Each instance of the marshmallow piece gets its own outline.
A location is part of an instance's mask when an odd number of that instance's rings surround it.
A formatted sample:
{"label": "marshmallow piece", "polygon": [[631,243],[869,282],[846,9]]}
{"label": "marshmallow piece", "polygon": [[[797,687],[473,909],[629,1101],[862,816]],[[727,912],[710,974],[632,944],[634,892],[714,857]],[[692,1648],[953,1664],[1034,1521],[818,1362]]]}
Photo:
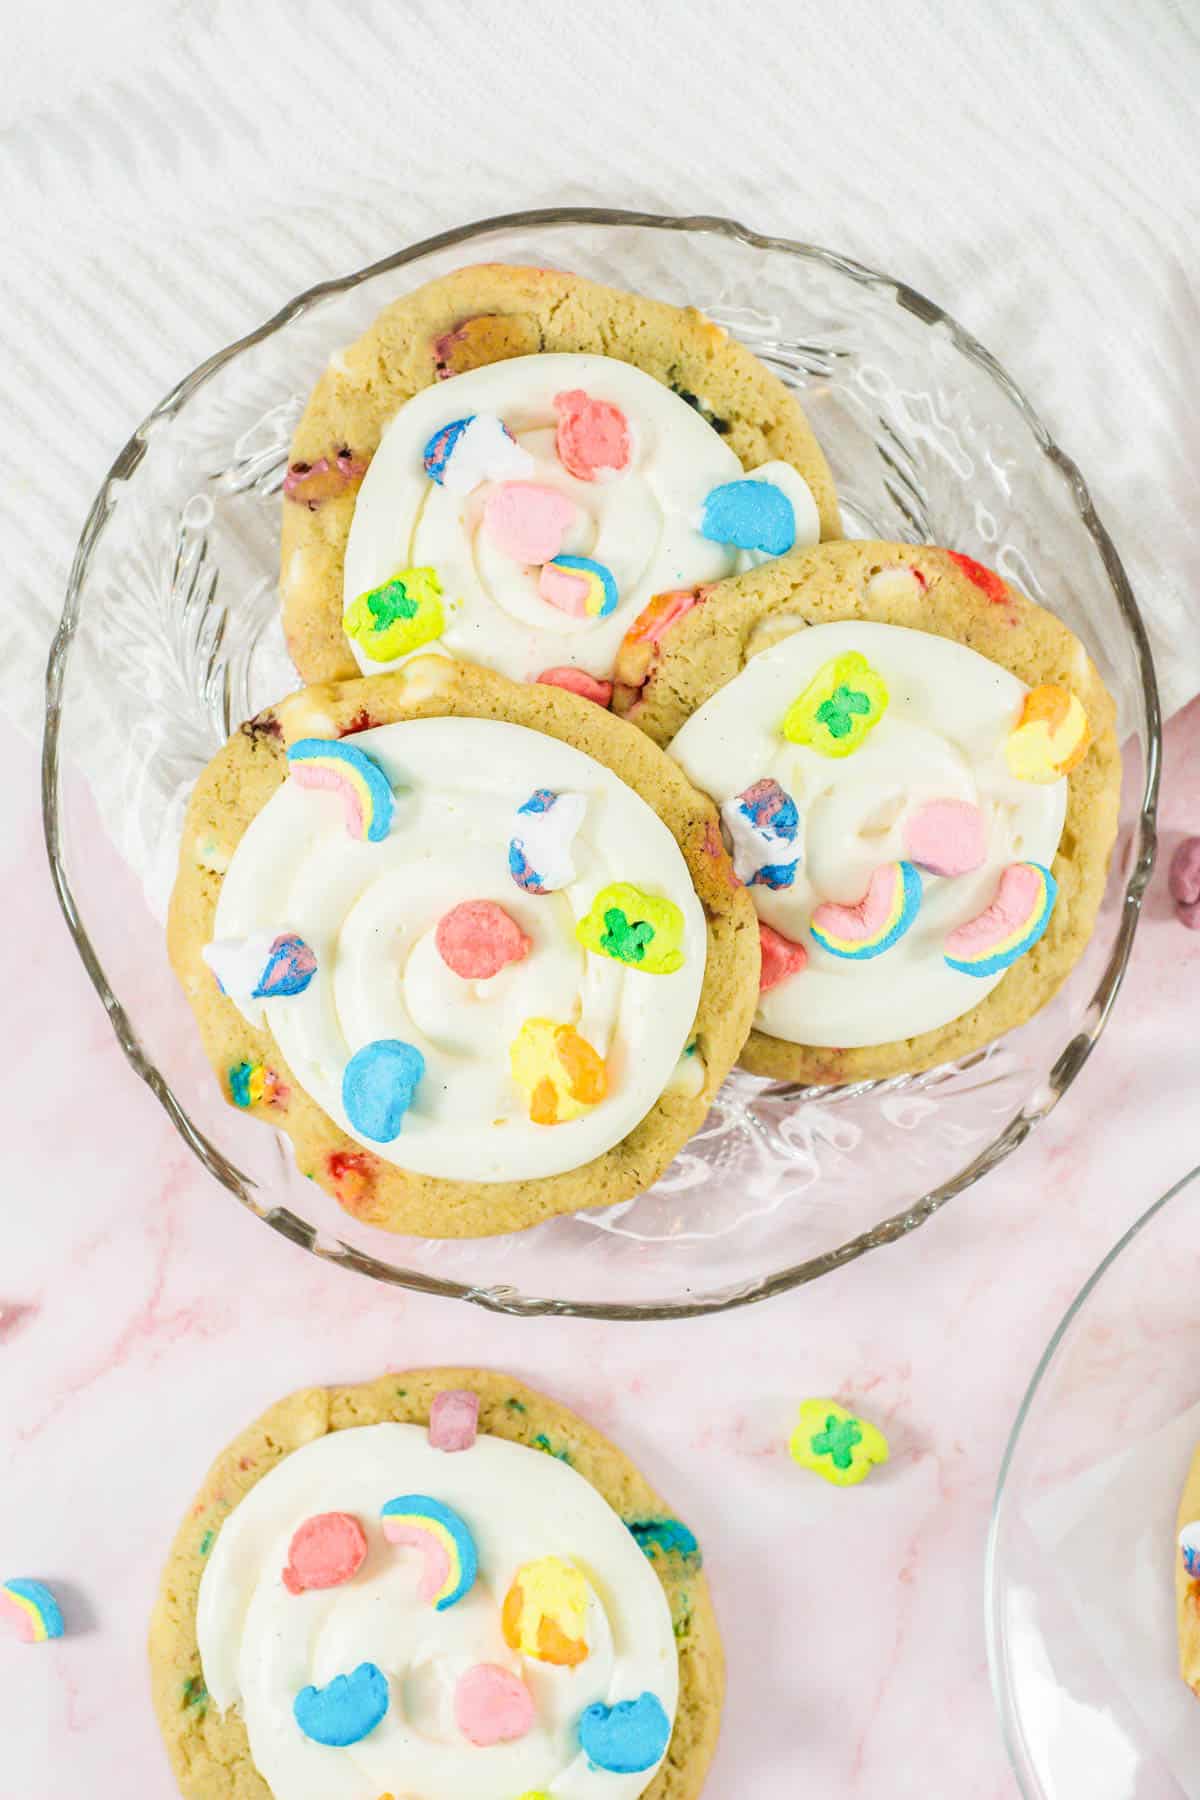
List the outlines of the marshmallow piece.
{"label": "marshmallow piece", "polygon": [[430,478],[455,496],[464,497],[484,481],[500,482],[532,475],[536,465],[530,453],[518,444],[512,434],[496,414],[482,413],[455,420],[443,427],[428,440],[423,455],[423,465]]}
{"label": "marshmallow piece", "polygon": [[905,850],[912,863],[934,875],[951,878],[968,873],[981,866],[986,859],[987,831],[983,814],[977,806],[961,800],[947,799],[928,802],[909,815],[904,826]]}
{"label": "marshmallow piece", "polygon": [[362,1526],[352,1514],[334,1511],[311,1516],[298,1527],[290,1542],[287,1563],[281,1578],[287,1591],[293,1595],[340,1586],[353,1578],[366,1558],[367,1540]]}
{"label": "marshmallow piece", "polygon": [[758,923],[761,953],[760,994],[768,992],[794,974],[802,972],[808,964],[807,948],[802,944],[789,939],[760,919]]}
{"label": "marshmallow piece", "polygon": [[575,516],[575,506],[564,494],[546,484],[507,480],[488,495],[483,512],[483,530],[502,553],[523,566],[550,562],[558,553]]}
{"label": "marshmallow piece", "polygon": [[476,1440],[478,1426],[479,1396],[470,1389],[441,1390],[434,1398],[431,1409],[428,1434],[430,1446],[446,1453],[457,1453],[471,1448]]}
{"label": "marshmallow piece", "polygon": [[1168,880],[1169,892],[1174,902],[1178,918],[1188,929],[1200,929],[1200,835],[1183,839],[1176,850],[1170,865]]}
{"label": "marshmallow piece", "polygon": [[467,901],[455,906],[439,920],[435,934],[436,947],[442,960],[451,971],[465,980],[489,980],[509,966],[525,959],[531,948],[531,941],[500,904],[490,901]]}
{"label": "marshmallow piece", "polygon": [[629,423],[621,409],[609,402],[592,398],[580,388],[556,393],[553,404],[558,415],[555,450],[569,474],[582,481],[604,481],[622,473],[629,467],[632,451]]}

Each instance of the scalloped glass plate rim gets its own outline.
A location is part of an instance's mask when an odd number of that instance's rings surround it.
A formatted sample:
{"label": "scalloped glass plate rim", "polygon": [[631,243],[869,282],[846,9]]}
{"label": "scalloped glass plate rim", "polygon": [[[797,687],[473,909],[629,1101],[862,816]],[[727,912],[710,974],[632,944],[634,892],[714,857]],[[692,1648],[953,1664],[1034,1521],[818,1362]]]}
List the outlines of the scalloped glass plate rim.
{"label": "scalloped glass plate rim", "polygon": [[1073,1298],[1040,1357],[1018,1409],[1001,1462],[993,1500],[984,1563],[984,1621],[990,1684],[1009,1760],[1024,1800],[1048,1800],[1041,1785],[1029,1786],[1015,1723],[1015,1708],[1007,1676],[1008,1667],[999,1596],[1000,1565],[1000,1536],[1010,1475],[1027,1421],[1062,1346],[1092,1297],[1124,1253],[1174,1200],[1200,1179],[1200,1164],[1174,1182],[1113,1244]]}
{"label": "scalloped glass plate rim", "polygon": [[[1003,1160],[1053,1108],[1084,1064],[1106,1023],[1127,963],[1155,851],[1155,816],[1161,761],[1161,721],[1149,641],[1128,578],[1077,466],[1054,441],[1027,399],[990,352],[941,308],[906,284],[834,251],[796,240],[755,232],[734,220],[714,215],[673,216],[605,208],[554,207],[486,217],[419,241],[348,275],[314,285],[287,303],[261,325],[198,365],[148,414],[113,462],[86,519],[69,573],[64,608],[48,659],[42,767],[43,827],[54,887],[72,938],[129,1063],[161,1103],[181,1136],[213,1176],[264,1222],[325,1260],[407,1289],[465,1301],[515,1316],[567,1315],[611,1319],[672,1319],[725,1311],[792,1290],[906,1235]],[[927,325],[943,327],[961,354],[983,367],[1018,411],[1043,454],[1065,478],[1081,521],[1095,544],[1131,637],[1147,708],[1146,770],[1137,823],[1138,841],[1113,952],[1090,1003],[1088,1027],[1067,1042],[1032,1104],[1021,1107],[980,1155],[905,1209],[834,1249],[717,1295],[625,1305],[522,1295],[507,1287],[482,1288],[390,1266],[342,1241],[326,1243],[288,1208],[260,1204],[252,1183],[192,1122],[161,1074],[146,1056],[127,1012],[112,989],[78,912],[63,859],[59,810],[61,763],[59,752],[64,680],[89,560],[113,509],[116,487],[137,469],[153,426],[173,416],[216,371],[332,294],[340,293],[424,256],[502,229],[560,225],[641,227],[668,232],[712,233],[758,249],[782,251],[846,275],[856,283],[887,295]]]}

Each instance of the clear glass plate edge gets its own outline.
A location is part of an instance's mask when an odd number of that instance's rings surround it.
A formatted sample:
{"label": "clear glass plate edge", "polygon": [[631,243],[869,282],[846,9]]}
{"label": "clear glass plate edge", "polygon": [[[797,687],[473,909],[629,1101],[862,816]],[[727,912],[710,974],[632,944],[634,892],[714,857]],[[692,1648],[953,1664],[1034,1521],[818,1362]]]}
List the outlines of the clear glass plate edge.
{"label": "clear glass plate edge", "polygon": [[1075,1295],[1040,1357],[1018,1409],[1006,1446],[997,1478],[985,1551],[983,1582],[984,1627],[990,1682],[1006,1750],[1024,1800],[1053,1800],[1039,1785],[1031,1786],[1008,1671],[1007,1641],[999,1598],[1001,1543],[1008,1483],[1024,1428],[1062,1345],[1091,1298],[1120,1257],[1165,1208],[1200,1176],[1200,1164],[1171,1185],[1116,1241]]}
{"label": "clear glass plate edge", "polygon": [[[1155,853],[1155,818],[1161,766],[1161,715],[1149,641],[1128,577],[1076,464],[1055,442],[1025,396],[990,352],[941,308],[907,285],[824,247],[753,231],[736,221],[714,215],[669,216],[605,208],[545,208],[483,218],[414,244],[346,276],[315,285],[290,301],[252,332],[214,354],[181,380],[142,422],[114,461],[85,521],[69,575],[64,607],[48,658],[41,786],[44,835],[54,888],[70,934],[129,1062],[163,1106],[181,1136],[217,1180],[275,1230],[326,1260],[402,1288],[470,1302],[511,1316],[576,1316],[620,1320],[674,1319],[726,1311],[792,1290],[914,1230],[1018,1147],[1036,1123],[1048,1115],[1082,1067],[1104,1028],[1126,967]],[[77,911],[63,859],[59,812],[62,772],[59,752],[64,681],[89,560],[111,514],[115,487],[137,468],[154,425],[172,416],[215,371],[322,300],[424,256],[494,231],[559,225],[613,225],[714,233],[760,249],[783,251],[841,272],[863,285],[887,293],[926,324],[945,328],[959,352],[984,367],[1019,412],[1039,446],[1067,483],[1083,524],[1096,545],[1133,643],[1146,708],[1147,754],[1135,855],[1125,891],[1122,920],[1112,954],[1090,1003],[1085,1026],[1063,1050],[1041,1088],[978,1157],[906,1209],[833,1250],[736,1288],[680,1301],[647,1302],[634,1305],[521,1295],[510,1288],[478,1288],[385,1264],[340,1240],[331,1246],[287,1208],[265,1207],[254,1196],[254,1186],[194,1124],[144,1052],[128,1015],[113,992]]]}

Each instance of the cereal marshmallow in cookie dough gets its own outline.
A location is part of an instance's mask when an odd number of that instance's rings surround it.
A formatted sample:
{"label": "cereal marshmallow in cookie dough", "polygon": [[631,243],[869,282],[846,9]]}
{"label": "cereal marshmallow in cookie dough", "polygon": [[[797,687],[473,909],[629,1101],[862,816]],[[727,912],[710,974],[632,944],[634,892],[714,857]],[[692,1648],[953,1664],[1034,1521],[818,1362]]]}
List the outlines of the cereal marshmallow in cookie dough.
{"label": "cereal marshmallow in cookie dough", "polygon": [[[432,1235],[478,1235],[515,1229],[556,1212],[627,1198],[652,1182],[698,1123],[749,1029],[759,966],[751,906],[732,880],[711,806],[644,735],[576,696],[430,657],[375,680],[305,691],[237,733],[197,787],[169,923],[172,954],[229,1100],[289,1132],[300,1164],[367,1222]],[[228,865],[219,881],[188,846],[214,838],[227,846]]]}
{"label": "cereal marshmallow in cookie dough", "polygon": [[1200,1448],[1193,1455],[1179,1504],[1177,1523],[1178,1534],[1175,1561],[1175,1582],[1179,1667],[1181,1677],[1196,1696],[1200,1699]]}
{"label": "cereal marshmallow in cookie dough", "polygon": [[[619,1451],[563,1408],[503,1377],[474,1370],[415,1370],[349,1389],[309,1390],[275,1406],[224,1453],[179,1535],[166,1570],[149,1643],[155,1704],[181,1791],[196,1800],[378,1800],[387,1794],[434,1800],[508,1800],[551,1793],[562,1800],[692,1800],[701,1792],[718,1731],[723,1683],[721,1648],[694,1539]],[[438,1422],[449,1408],[472,1421],[448,1444]]]}
{"label": "cereal marshmallow in cookie dough", "polygon": [[[836,509],[826,466],[794,398],[750,353],[701,316],[550,271],[491,268],[461,272],[395,303],[360,341],[334,359],[309,403],[285,491],[282,570],[287,634],[298,666],[307,679],[377,672],[430,649],[487,666],[520,681],[546,681],[608,705],[617,650],[652,597],[714,581],[837,531]],[[351,474],[338,485],[312,484],[318,467],[339,468],[338,453]]]}
{"label": "cereal marshmallow in cookie dough", "polygon": [[705,630],[676,632],[638,701],[644,727],[663,734],[690,702],[695,708],[669,746],[690,779],[718,802],[738,875],[754,899],[762,930],[763,971],[756,1025],[742,1060],[756,1071],[808,1080],[848,1080],[917,1070],[984,1044],[1048,1000],[1086,943],[1097,910],[1115,829],[1120,773],[1111,702],[1083,650],[1063,625],[990,574],[987,589],[947,551],[839,543],[740,578],[701,607]]}

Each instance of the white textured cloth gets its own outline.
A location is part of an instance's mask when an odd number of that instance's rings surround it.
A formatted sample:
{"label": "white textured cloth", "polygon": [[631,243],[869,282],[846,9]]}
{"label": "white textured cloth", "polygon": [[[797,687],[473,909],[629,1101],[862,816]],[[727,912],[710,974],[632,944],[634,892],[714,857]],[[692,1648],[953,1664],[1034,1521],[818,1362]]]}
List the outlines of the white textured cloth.
{"label": "white textured cloth", "polygon": [[40,673],[78,530],[110,461],[137,422],[180,376],[310,283],[375,259],[421,236],[488,213],[567,202],[730,214],[761,230],[823,243],[903,278],[945,306],[1001,358],[1085,473],[1152,627],[1165,706],[1173,710],[1200,689],[1200,542],[1194,493],[1200,456],[1200,306],[1194,277],[1200,190],[1194,100],[1200,85],[1200,12],[1184,0],[764,0],[601,0],[589,8],[542,0],[129,0],[0,0],[6,69],[0,92],[0,189],[5,201],[0,412],[6,468],[0,487],[0,540],[8,613],[0,703],[30,728],[40,715]]}

